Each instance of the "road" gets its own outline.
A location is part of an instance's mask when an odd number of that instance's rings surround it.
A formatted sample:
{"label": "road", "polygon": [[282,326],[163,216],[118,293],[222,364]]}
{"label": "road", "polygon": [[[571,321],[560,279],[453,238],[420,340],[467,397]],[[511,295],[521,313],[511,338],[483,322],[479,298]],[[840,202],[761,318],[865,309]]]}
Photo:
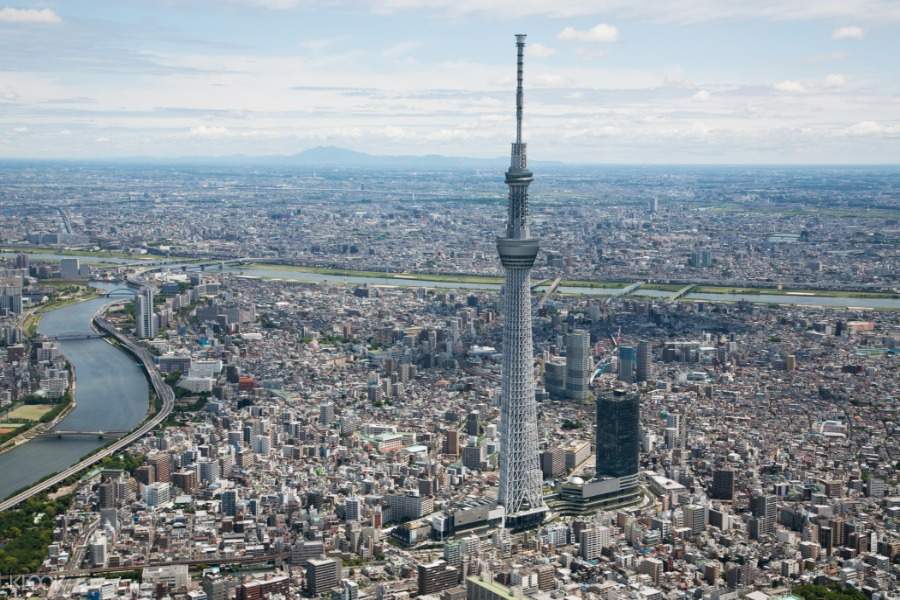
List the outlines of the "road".
{"label": "road", "polygon": [[101,330],[107,333],[135,355],[141,362],[149,377],[154,390],[163,403],[161,408],[156,414],[135,430],[108,446],[99,449],[93,454],[68,468],[1,502],[0,511],[9,509],[30,498],[57,485],[66,479],[90,467],[103,459],[120,451],[152,430],[170,415],[173,409],[175,400],[174,392],[165,382],[155,365],[149,352],[121,333],[110,323],[99,314],[94,317],[94,324]]}
{"label": "road", "polygon": [[147,567],[153,567],[183,565],[194,566],[212,566],[241,565],[283,561],[290,559],[290,551],[271,553],[254,556],[226,557],[208,557],[197,559],[174,560],[162,562],[154,561],[143,564],[114,567],[102,567],[83,569],[64,569],[48,573],[55,577],[69,578],[74,577],[91,577],[140,570]]}

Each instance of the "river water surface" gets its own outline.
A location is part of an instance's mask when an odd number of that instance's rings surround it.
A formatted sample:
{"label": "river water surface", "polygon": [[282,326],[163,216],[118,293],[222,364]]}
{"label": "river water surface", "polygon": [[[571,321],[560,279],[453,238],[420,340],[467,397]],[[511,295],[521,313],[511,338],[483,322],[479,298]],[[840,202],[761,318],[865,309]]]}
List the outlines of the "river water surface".
{"label": "river water surface", "polygon": [[[131,356],[99,338],[59,342],[60,349],[74,367],[77,375],[76,398],[77,406],[59,425],[60,430],[89,431],[126,431],[132,429],[141,422],[148,410],[149,386],[143,371]],[[96,448],[106,442],[93,438],[42,438],[30,441],[0,455],[0,498],[5,498],[21,488],[34,483],[75,463]],[[113,300],[103,297],[97,299],[66,306],[44,314],[38,332],[48,336],[76,333],[91,333],[91,320],[95,312]],[[93,284],[97,287],[109,289],[122,286]]]}

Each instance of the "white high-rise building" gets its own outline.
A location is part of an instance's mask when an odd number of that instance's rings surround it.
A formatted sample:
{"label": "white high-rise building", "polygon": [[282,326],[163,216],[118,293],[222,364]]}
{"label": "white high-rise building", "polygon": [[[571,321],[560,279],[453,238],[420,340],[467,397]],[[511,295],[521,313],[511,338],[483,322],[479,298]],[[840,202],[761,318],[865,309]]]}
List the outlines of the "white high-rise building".
{"label": "white high-rise building", "polygon": [[584,330],[577,329],[566,336],[566,397],[571,400],[580,401],[588,400],[591,396],[590,383],[593,367],[591,354],[590,333]]}
{"label": "white high-rise building", "polygon": [[516,530],[532,527],[542,522],[547,510],[542,494],[542,475],[539,461],[533,354],[530,275],[539,247],[538,240],[530,236],[527,219],[528,209],[528,187],[534,177],[527,167],[526,144],[522,141],[524,34],[516,35],[517,55],[516,140],[512,145],[510,166],[506,173],[506,182],[509,188],[508,214],[505,235],[497,239],[497,248],[505,274],[502,296],[504,323],[501,398],[501,430],[499,503],[505,507],[505,527]]}
{"label": "white high-rise building", "polygon": [[96,567],[105,567],[107,562],[107,539],[104,533],[97,531],[92,537],[90,543],[90,553],[92,565]]}
{"label": "white high-rise building", "polygon": [[159,507],[169,502],[171,498],[171,485],[166,482],[155,482],[144,487],[144,503],[149,507]]}
{"label": "white high-rise building", "polygon": [[360,521],[362,516],[361,501],[358,496],[353,495],[348,497],[345,502],[345,520],[349,522],[352,521]]}
{"label": "white high-rise building", "polygon": [[153,338],[156,334],[156,316],[153,311],[154,303],[154,291],[152,287],[146,286],[140,290],[137,296],[138,309],[137,320],[137,334],[139,338]]}
{"label": "white high-rise building", "polygon": [[580,555],[586,560],[592,560],[600,557],[604,547],[610,546],[610,531],[608,527],[598,525],[584,530],[581,534]]}

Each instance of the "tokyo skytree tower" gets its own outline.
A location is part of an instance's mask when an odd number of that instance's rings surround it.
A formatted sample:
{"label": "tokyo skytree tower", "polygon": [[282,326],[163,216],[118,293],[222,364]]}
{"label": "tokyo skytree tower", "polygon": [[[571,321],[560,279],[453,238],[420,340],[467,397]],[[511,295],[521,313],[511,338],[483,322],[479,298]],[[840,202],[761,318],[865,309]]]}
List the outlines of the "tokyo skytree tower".
{"label": "tokyo skytree tower", "polygon": [[516,530],[525,529],[540,524],[547,510],[542,498],[542,475],[539,462],[533,355],[530,275],[539,247],[538,240],[530,237],[527,221],[528,186],[534,177],[527,167],[526,145],[522,140],[523,94],[523,71],[525,35],[516,36],[517,54],[516,140],[512,145],[510,166],[506,173],[506,182],[509,188],[508,217],[505,236],[497,239],[498,254],[505,271],[505,281],[502,301],[504,314],[501,410],[500,486],[498,501],[506,510],[506,527]]}

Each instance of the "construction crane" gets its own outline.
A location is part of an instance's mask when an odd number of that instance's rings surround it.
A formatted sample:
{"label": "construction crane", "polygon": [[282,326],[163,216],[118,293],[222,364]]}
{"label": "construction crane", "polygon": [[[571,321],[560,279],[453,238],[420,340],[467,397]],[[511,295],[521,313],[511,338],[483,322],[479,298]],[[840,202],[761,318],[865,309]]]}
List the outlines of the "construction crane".
{"label": "construction crane", "polygon": [[621,327],[619,327],[615,336],[610,335],[609,338],[612,343],[611,354],[597,362],[588,384],[592,386],[596,378],[608,370],[616,360],[616,352],[620,344],[621,338]]}
{"label": "construction crane", "polygon": [[538,304],[538,309],[543,308],[546,302],[552,294],[556,291],[560,284],[561,280],[561,276],[557,276],[553,281],[547,290],[546,290]]}

